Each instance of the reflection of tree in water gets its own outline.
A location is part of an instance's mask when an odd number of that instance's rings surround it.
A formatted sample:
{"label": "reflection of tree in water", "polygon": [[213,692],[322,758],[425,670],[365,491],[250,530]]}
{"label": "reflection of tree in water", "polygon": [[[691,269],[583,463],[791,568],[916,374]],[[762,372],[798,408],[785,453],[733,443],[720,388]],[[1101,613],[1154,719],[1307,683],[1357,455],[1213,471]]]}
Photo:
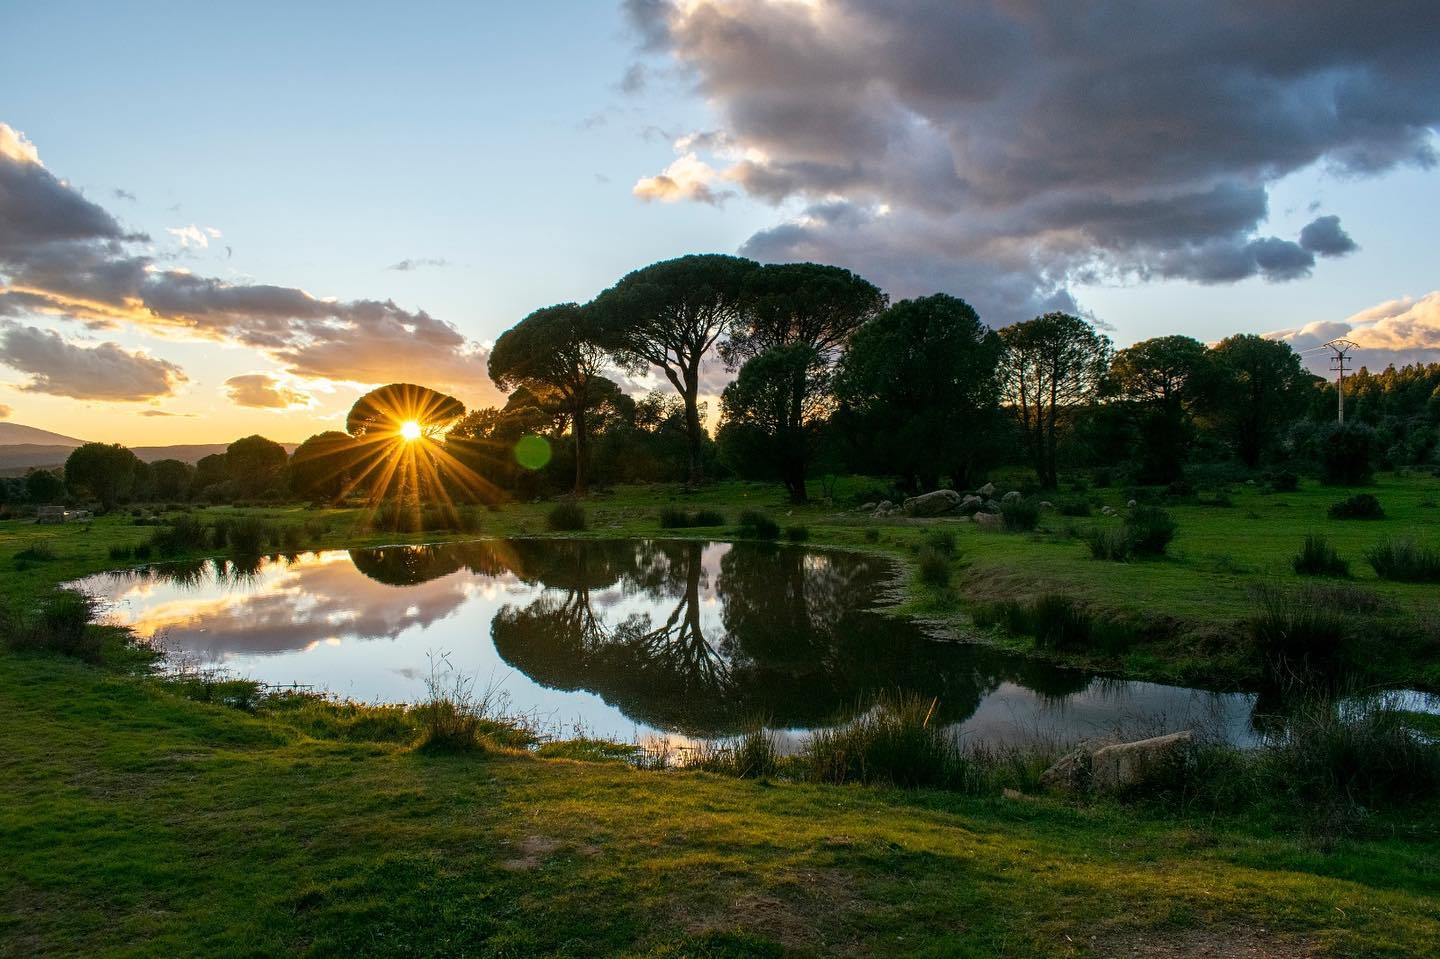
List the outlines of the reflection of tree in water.
{"label": "reflection of tree in water", "polygon": [[464,568],[478,575],[493,576],[515,571],[519,568],[509,544],[499,541],[479,541],[475,542],[435,545],[410,545],[350,550],[350,557],[358,571],[370,579],[390,586],[407,586],[420,584],[458,571]]}
{"label": "reflection of tree in water", "polygon": [[[724,627],[707,635],[702,614],[710,580],[704,565],[705,545],[693,542],[596,543],[535,542],[526,570],[548,587],[546,593],[523,608],[508,606],[495,617],[491,634],[502,657],[534,679],[552,687],[591,690],[638,722],[697,735],[727,735],[760,717],[777,726],[809,726],[839,718],[867,705],[877,694],[898,689],[938,697],[945,718],[966,717],[998,680],[997,657],[980,648],[929,641],[914,624],[882,616],[868,609],[887,572],[871,559],[741,543],[724,553],[716,583]],[[607,628],[591,600],[592,590],[607,589],[619,581],[627,596],[648,598],[657,611],[636,613]]]}

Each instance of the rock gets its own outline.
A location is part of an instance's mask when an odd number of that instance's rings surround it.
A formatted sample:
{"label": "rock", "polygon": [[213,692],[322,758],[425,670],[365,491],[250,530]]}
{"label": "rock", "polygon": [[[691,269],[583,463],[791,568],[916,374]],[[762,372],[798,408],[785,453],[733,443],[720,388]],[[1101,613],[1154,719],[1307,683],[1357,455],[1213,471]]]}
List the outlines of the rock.
{"label": "rock", "polygon": [[1045,510],[1049,510],[1054,508],[1053,504],[1049,501],[1041,500],[1038,505],[1040,509]]}
{"label": "rock", "polygon": [[1127,508],[1132,509],[1136,508],[1137,504],[1137,500],[1132,499],[1127,502]]}
{"label": "rock", "polygon": [[868,512],[873,513],[879,504],[872,501],[861,505],[858,509],[859,512]]}
{"label": "rock", "polygon": [[1043,772],[1038,779],[1038,783],[1043,789],[1077,792],[1087,788],[1090,776],[1090,761],[1092,746],[1082,746],[1062,756]]}
{"label": "rock", "polygon": [[981,497],[972,494],[964,496],[957,508],[957,513],[967,516],[973,516],[983,505],[983,501]]}
{"label": "rock", "polygon": [[1000,503],[992,499],[984,501],[979,512],[991,513],[998,514],[1001,510]]}
{"label": "rock", "polygon": [[904,500],[905,512],[913,516],[936,516],[956,510],[961,501],[960,494],[950,489],[941,489]]}
{"label": "rock", "polygon": [[1192,741],[1192,733],[1188,730],[1143,740],[1106,746],[1094,751],[1090,756],[1090,784],[1092,789],[1103,792],[1115,792],[1144,782],[1181,757]]}
{"label": "rock", "polygon": [[974,515],[974,520],[982,530],[997,530],[1001,528],[1003,524],[1003,518],[997,513],[979,512]]}
{"label": "rock", "polygon": [[1023,499],[1023,495],[1018,491],[1013,490],[1004,494],[1001,501],[1004,503],[1014,502]]}
{"label": "rock", "polygon": [[877,504],[871,515],[876,518],[881,518],[886,517],[892,514],[896,511],[896,507],[892,502],[885,500]]}
{"label": "rock", "polygon": [[993,483],[987,483],[975,492],[983,498],[992,498],[996,491],[996,488]]}
{"label": "rock", "polygon": [[1109,516],[1113,516],[1117,514],[1114,508],[1109,506],[1104,506],[1101,511],[1102,515]]}

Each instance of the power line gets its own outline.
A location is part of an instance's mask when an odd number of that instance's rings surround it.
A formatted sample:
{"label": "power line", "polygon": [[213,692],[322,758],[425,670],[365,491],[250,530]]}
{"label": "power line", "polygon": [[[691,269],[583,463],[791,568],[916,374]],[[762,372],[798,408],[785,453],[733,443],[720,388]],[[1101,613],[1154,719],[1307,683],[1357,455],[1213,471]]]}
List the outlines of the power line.
{"label": "power line", "polygon": [[1349,359],[1349,352],[1360,348],[1358,344],[1346,339],[1336,339],[1325,343],[1324,347],[1330,349],[1333,354],[1331,358],[1331,370],[1338,374],[1337,386],[1338,404],[1338,423],[1343,426],[1344,420],[1344,379]]}

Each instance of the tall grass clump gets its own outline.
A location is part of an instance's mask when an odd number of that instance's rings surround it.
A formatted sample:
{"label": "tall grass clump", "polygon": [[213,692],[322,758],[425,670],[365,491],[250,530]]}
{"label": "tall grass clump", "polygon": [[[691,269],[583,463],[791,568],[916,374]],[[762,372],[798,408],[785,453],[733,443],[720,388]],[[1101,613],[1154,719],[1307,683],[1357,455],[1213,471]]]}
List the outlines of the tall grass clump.
{"label": "tall grass clump", "polygon": [[30,610],[0,609],[0,634],[11,648],[18,651],[49,652],[78,658],[90,662],[98,662],[102,646],[100,631],[91,625],[95,609],[94,600],[82,593],[71,590],[58,590],[43,597],[38,605]]}
{"label": "tall grass clump", "polygon": [[1378,500],[1373,494],[1361,493],[1347,498],[1330,506],[1327,513],[1331,519],[1346,519],[1377,520],[1385,518],[1384,510]]}
{"label": "tall grass clump", "polygon": [[1072,598],[1059,594],[1045,594],[1036,599],[1030,611],[1030,623],[1037,647],[1064,650],[1086,649],[1091,645],[1092,633],[1092,620],[1089,612]]}
{"label": "tall grass clump", "polygon": [[1032,499],[1020,498],[1002,502],[1000,506],[1002,520],[1005,529],[1010,532],[1026,532],[1033,531],[1038,524],[1040,512],[1038,502]]}
{"label": "tall grass clump", "polygon": [[907,695],[883,698],[869,711],[838,727],[816,730],[806,739],[798,761],[805,779],[830,784],[875,783],[911,788],[920,787],[963,789],[969,780],[969,764],[954,736],[936,719],[937,700]]}
{"label": "tall grass clump", "polygon": [[761,725],[748,731],[728,747],[728,757],[732,773],[740,778],[768,779],[776,776],[782,768],[778,742],[772,732]]}
{"label": "tall grass clump", "polygon": [[693,511],[670,507],[661,509],[659,516],[659,526],[664,529],[673,529],[724,526],[726,521],[723,514],[713,509],[704,509]]}
{"label": "tall grass clump", "polygon": [[1338,556],[1336,549],[1330,545],[1324,535],[1308,534],[1305,538],[1301,550],[1292,560],[1292,568],[1298,575],[1345,577],[1349,575],[1349,563]]}
{"label": "tall grass clump", "polygon": [[173,557],[204,550],[210,542],[210,531],[196,518],[188,514],[182,514],[170,520],[168,525],[159,527],[152,533],[149,544],[156,553],[163,557]]}
{"label": "tall grass clump", "polygon": [[1410,538],[1390,538],[1367,550],[1366,559],[1380,578],[1393,581],[1415,583],[1440,583],[1440,549],[1419,543]]}
{"label": "tall grass clump", "polygon": [[774,540],[780,535],[780,526],[766,514],[757,510],[745,510],[738,517],[738,530],[741,536],[748,538]]}
{"label": "tall grass clump", "polygon": [[33,543],[15,554],[15,560],[25,562],[49,562],[58,559],[58,554],[52,544],[45,540],[41,540]]}
{"label": "tall grass clump", "polygon": [[426,681],[427,698],[412,710],[421,727],[417,749],[453,752],[467,752],[484,750],[484,733],[493,723],[492,711],[496,704],[498,693],[490,689],[477,694],[474,678],[453,669],[445,655],[431,658],[429,675]]}
{"label": "tall grass clump", "polygon": [[947,557],[955,557],[957,550],[957,543],[954,531],[949,529],[935,529],[928,532],[921,543]]}
{"label": "tall grass clump", "polygon": [[1106,561],[1123,562],[1129,559],[1131,548],[1125,528],[1109,527],[1091,527],[1083,536],[1093,558]]}
{"label": "tall grass clump", "polygon": [[1137,555],[1160,556],[1164,554],[1177,529],[1177,525],[1166,510],[1157,507],[1140,506],[1130,510],[1124,522],[1124,532],[1131,551]]}
{"label": "tall grass clump", "polygon": [[787,540],[793,543],[800,543],[808,541],[810,537],[810,532],[807,526],[800,525],[795,525],[785,528],[785,535]]}
{"label": "tall grass clump", "polygon": [[949,585],[951,577],[950,557],[932,545],[923,545],[917,554],[917,568],[921,582],[932,587],[942,588]]}
{"label": "tall grass clump", "polygon": [[559,503],[547,514],[547,523],[550,530],[559,532],[582,531],[587,528],[587,517],[584,509],[579,503],[572,500],[568,500]]}
{"label": "tall grass clump", "polygon": [[1271,585],[1255,591],[1255,607],[1248,624],[1250,638],[1270,677],[1281,683],[1306,685],[1334,673],[1347,654],[1352,638],[1351,611],[1338,592],[1310,586],[1286,589]]}
{"label": "tall grass clump", "polygon": [[249,516],[236,519],[230,523],[227,532],[227,540],[229,551],[238,556],[256,556],[263,552],[267,543],[277,538],[275,529],[258,517]]}

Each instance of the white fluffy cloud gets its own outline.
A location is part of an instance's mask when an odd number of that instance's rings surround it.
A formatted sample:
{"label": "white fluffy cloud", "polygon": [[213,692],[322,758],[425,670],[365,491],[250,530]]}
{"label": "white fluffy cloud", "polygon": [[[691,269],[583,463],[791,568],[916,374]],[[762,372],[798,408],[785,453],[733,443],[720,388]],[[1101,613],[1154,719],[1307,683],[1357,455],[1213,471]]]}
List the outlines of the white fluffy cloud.
{"label": "white fluffy cloud", "polygon": [[1440,289],[1419,298],[1405,297],[1384,302],[1357,313],[1342,321],[1319,321],[1294,329],[1277,331],[1266,335],[1288,342],[1298,351],[1304,353],[1310,367],[1318,372],[1328,369],[1329,353],[1324,351],[1309,352],[1333,339],[1346,338],[1360,345],[1353,355],[1356,365],[1379,371],[1389,365],[1401,366],[1411,363],[1440,362]]}

